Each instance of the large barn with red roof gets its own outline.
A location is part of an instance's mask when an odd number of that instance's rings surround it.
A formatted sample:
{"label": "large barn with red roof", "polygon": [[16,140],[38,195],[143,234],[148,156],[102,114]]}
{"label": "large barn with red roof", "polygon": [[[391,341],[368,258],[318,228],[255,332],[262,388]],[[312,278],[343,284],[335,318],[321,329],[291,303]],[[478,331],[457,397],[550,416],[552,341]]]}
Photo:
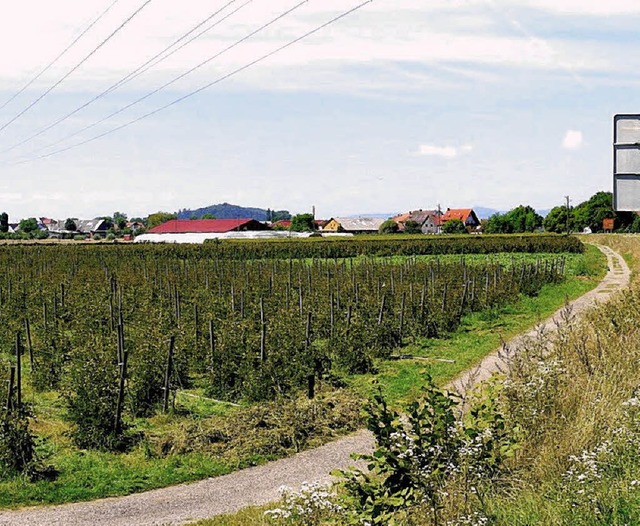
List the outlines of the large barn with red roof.
{"label": "large barn with red roof", "polygon": [[274,231],[266,224],[253,219],[218,219],[188,220],[171,220],[151,229],[146,233],[135,238],[137,243],[182,243],[201,244],[208,240],[219,239],[253,239],[281,237],[306,237],[311,234],[304,234],[286,231]]}
{"label": "large barn with red roof", "polygon": [[269,227],[265,224],[253,219],[213,219],[179,220],[175,219],[165,222],[149,230],[148,233],[153,234],[188,234],[199,233],[220,234],[232,232],[261,231],[269,230]]}

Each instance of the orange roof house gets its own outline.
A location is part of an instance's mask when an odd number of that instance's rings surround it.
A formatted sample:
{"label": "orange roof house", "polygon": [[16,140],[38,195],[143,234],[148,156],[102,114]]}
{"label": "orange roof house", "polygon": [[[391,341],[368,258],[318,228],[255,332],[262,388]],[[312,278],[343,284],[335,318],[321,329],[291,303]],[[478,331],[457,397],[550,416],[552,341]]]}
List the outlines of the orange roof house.
{"label": "orange roof house", "polygon": [[448,209],[443,215],[441,219],[443,224],[451,220],[459,220],[463,222],[467,227],[476,228],[480,225],[480,221],[475,213],[472,209]]}

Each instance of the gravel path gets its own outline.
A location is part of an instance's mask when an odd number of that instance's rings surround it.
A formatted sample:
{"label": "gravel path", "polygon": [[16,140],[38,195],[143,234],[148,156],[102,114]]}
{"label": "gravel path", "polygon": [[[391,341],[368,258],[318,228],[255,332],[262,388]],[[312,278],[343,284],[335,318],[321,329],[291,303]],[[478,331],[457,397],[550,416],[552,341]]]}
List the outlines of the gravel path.
{"label": "gravel path", "polygon": [[[505,354],[517,353],[518,349],[526,342],[536,337],[540,331],[549,334],[556,331],[559,324],[566,322],[567,310],[564,306],[551,317],[531,330],[516,337],[505,343],[504,347],[487,356],[477,367],[464,373],[446,387],[451,390],[455,390],[462,394],[472,387],[486,380],[493,374],[501,370],[505,371],[508,365]],[[630,270],[623,258],[609,247],[596,245],[607,256],[608,272],[605,277],[596,288],[570,303],[570,317],[576,317],[599,302],[603,302],[616,292],[627,287],[630,281]],[[510,352],[504,353],[505,347]]]}
{"label": "gravel path", "polygon": [[[277,500],[279,486],[300,487],[304,481],[330,481],[330,471],[355,465],[350,454],[371,452],[374,444],[372,436],[365,430],[353,435],[292,457],[227,475],[190,484],[171,487],[128,496],[57,506],[29,508],[13,511],[0,511],[0,525],[22,526],[49,525],[77,526],[179,525],[225,513],[230,513],[251,505],[260,505]],[[608,257],[609,273],[598,287],[572,303],[572,315],[578,315],[599,301],[605,300],[613,293],[627,286],[630,278],[629,269],[622,258],[607,247],[599,247]],[[487,378],[505,364],[497,351],[484,359],[478,368],[465,374],[447,387],[462,389]],[[506,343],[512,353],[524,339],[534,336],[538,330],[533,330]],[[548,330],[553,330],[562,320],[562,309],[544,323]]]}

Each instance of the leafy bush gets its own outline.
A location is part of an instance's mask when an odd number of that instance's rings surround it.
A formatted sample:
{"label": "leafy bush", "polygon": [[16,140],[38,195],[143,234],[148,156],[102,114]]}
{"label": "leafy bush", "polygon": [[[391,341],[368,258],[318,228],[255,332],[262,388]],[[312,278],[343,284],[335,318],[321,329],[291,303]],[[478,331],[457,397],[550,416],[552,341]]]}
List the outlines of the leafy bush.
{"label": "leafy bush", "polygon": [[77,355],[82,356],[81,360],[72,360],[66,379],[65,387],[68,417],[74,425],[73,438],[78,447],[110,450],[123,450],[127,443],[125,435],[126,425],[122,425],[120,429],[116,429],[116,410],[118,394],[118,371],[115,349],[112,357],[103,349],[96,345],[74,351]]}
{"label": "leafy bush", "polygon": [[467,229],[465,225],[461,220],[457,219],[451,219],[453,220],[446,221],[442,227],[442,232],[445,234],[466,234],[468,233]]}
{"label": "leafy bush", "polygon": [[436,387],[428,376],[421,398],[407,407],[406,418],[388,408],[383,397],[379,393],[368,407],[368,427],[375,437],[377,444],[374,454],[360,457],[368,463],[368,472],[358,470],[341,472],[344,495],[342,505],[347,514],[340,523],[383,525],[401,524],[417,508],[421,516],[420,524],[430,523],[436,526],[442,523],[443,504],[450,490],[459,493],[470,509],[472,503],[482,505],[484,487],[499,479],[505,470],[506,462],[514,453],[517,447],[504,418],[495,405],[489,402],[474,407],[468,419],[459,419],[459,398]]}
{"label": "leafy bush", "polygon": [[19,474],[33,476],[37,473],[37,459],[35,451],[35,439],[29,428],[29,420],[33,416],[29,408],[24,406],[10,410],[5,407],[0,410],[0,479]]}

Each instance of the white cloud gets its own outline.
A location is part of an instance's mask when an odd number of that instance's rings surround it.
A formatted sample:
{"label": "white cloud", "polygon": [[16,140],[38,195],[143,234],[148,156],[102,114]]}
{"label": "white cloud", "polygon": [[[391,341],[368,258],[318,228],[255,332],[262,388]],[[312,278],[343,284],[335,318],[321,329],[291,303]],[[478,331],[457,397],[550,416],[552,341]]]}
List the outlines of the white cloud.
{"label": "white cloud", "polygon": [[640,13],[640,6],[636,0],[610,0],[608,1],[596,0],[517,0],[523,5],[535,8],[547,10],[563,14],[575,14],[595,16],[604,16],[636,14]]}
{"label": "white cloud", "polygon": [[[341,69],[380,64],[407,63],[439,68],[446,64],[474,64],[558,70],[576,67],[588,70],[611,67],[610,61],[570,44],[563,46],[549,39],[542,41],[521,30],[511,35],[492,33],[496,15],[491,0],[435,1],[426,4],[421,0],[377,0],[360,11],[263,63],[255,69],[268,79],[271,70],[289,69],[286,81],[299,88],[295,80],[302,65],[318,69],[332,69],[341,77]],[[12,7],[12,16],[0,19],[0,47],[18,51],[0,55],[0,88],[15,89],[29,79],[76,36],[81,28],[103,8],[104,2],[57,1],[25,0]],[[172,0],[157,0],[146,8],[120,33],[60,86],[60,90],[96,89],[127,74],[214,11],[209,1],[191,0],[188,10]],[[358,0],[311,1],[264,32],[220,57],[176,88],[181,89],[194,86],[253,60],[357,4]],[[185,48],[133,85],[138,89],[161,84],[159,76],[165,81],[221,50],[295,4],[297,0],[277,0],[250,4],[202,38]],[[40,80],[39,89],[47,86],[67,72],[134,10],[130,2],[118,5],[51,70]],[[532,7],[551,8],[545,0],[529,0]],[[265,86],[264,77],[251,75],[254,85]],[[371,74],[359,73],[366,82],[372,83]],[[563,0],[564,9],[570,10],[573,4],[570,0]],[[513,1],[505,3],[515,9],[520,5]],[[286,88],[281,81],[276,89]]]}
{"label": "white cloud", "polygon": [[473,146],[469,144],[464,145],[460,147],[446,146],[441,146],[425,144],[419,147],[418,152],[418,156],[433,156],[451,159],[459,156],[464,153],[468,153],[473,150]]}
{"label": "white cloud", "polygon": [[567,130],[564,136],[562,143],[563,148],[570,150],[576,150],[580,149],[583,143],[583,132],[576,130]]}

